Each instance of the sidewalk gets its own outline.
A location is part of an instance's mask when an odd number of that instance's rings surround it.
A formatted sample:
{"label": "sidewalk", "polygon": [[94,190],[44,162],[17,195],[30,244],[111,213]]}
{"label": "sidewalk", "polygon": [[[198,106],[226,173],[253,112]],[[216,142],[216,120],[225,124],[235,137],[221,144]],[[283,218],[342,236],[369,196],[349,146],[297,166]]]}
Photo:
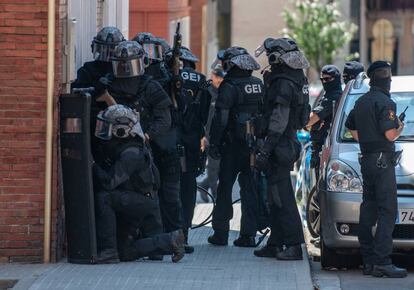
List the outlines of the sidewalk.
{"label": "sidewalk", "polygon": [[[57,264],[45,265],[0,265],[0,279],[18,279],[19,281],[13,289],[29,289],[33,290],[58,289],[80,290],[101,289],[175,289],[179,290],[210,289],[218,290],[223,289],[253,289],[308,290],[313,289],[311,280],[308,260],[288,262],[282,262],[275,259],[258,258],[253,255],[253,249],[232,247],[232,241],[238,236],[240,213],[240,205],[235,205],[235,217],[232,221],[229,247],[217,247],[207,244],[206,239],[212,232],[211,227],[206,227],[192,231],[190,237],[190,243],[195,246],[195,252],[187,256],[177,264],[170,263],[170,257],[165,257],[164,262],[156,262],[144,261],[124,263],[113,265],[78,265],[61,262]],[[195,221],[200,223],[208,215],[211,209],[211,204],[202,204],[197,207]]]}

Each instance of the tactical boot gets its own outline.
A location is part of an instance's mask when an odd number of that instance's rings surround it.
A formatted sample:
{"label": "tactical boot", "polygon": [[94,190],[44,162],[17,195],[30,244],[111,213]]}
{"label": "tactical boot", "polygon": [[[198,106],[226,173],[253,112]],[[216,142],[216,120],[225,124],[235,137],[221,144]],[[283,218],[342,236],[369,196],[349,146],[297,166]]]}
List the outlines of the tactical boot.
{"label": "tactical boot", "polygon": [[184,244],[185,253],[188,254],[190,254],[194,252],[194,247],[189,245],[187,242],[186,244]]}
{"label": "tactical boot", "polygon": [[99,253],[96,260],[96,264],[109,264],[118,263],[120,262],[117,251],[114,249],[105,249]]}
{"label": "tactical boot", "polygon": [[387,265],[374,265],[372,271],[372,276],[377,277],[400,278],[403,278],[407,276],[407,270],[403,268],[399,268],[391,264]]}
{"label": "tactical boot", "polygon": [[273,246],[269,245],[265,245],[265,246],[258,250],[255,250],[254,253],[255,256],[260,257],[276,258],[276,257],[278,253],[283,251],[283,247]]}
{"label": "tactical boot", "polygon": [[176,263],[181,260],[184,256],[185,254],[185,250],[184,246],[185,242],[185,238],[183,233],[182,230],[178,230],[170,233],[171,237],[171,242],[173,253],[171,258],[172,262]]}
{"label": "tactical boot", "polygon": [[370,275],[372,274],[373,266],[372,264],[364,264],[363,267],[363,275]]}
{"label": "tactical boot", "polygon": [[215,231],[214,234],[208,237],[208,242],[211,244],[220,246],[224,246],[228,245],[228,234],[227,232]]}
{"label": "tactical boot", "polygon": [[240,236],[235,240],[233,241],[233,245],[239,247],[256,247],[256,243],[255,238],[254,236],[242,236],[244,235]]}
{"label": "tactical boot", "polygon": [[185,241],[184,245],[185,251],[186,254],[190,254],[194,252],[194,247],[189,245],[188,242],[188,230],[184,230],[183,232],[185,237]]}
{"label": "tactical boot", "polygon": [[303,255],[301,245],[296,245],[294,246],[290,246],[288,247],[284,250],[278,253],[277,252],[276,258],[279,260],[303,260]]}

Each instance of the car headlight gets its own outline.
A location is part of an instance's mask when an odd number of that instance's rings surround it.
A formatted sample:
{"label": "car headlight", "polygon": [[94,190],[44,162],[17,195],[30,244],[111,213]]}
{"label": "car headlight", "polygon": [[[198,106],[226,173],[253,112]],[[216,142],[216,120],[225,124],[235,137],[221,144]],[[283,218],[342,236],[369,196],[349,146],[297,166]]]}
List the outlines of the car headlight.
{"label": "car headlight", "polygon": [[338,160],[331,160],[328,165],[326,182],[327,180],[327,187],[328,191],[341,192],[349,192],[362,193],[362,181],[354,170],[348,165]]}

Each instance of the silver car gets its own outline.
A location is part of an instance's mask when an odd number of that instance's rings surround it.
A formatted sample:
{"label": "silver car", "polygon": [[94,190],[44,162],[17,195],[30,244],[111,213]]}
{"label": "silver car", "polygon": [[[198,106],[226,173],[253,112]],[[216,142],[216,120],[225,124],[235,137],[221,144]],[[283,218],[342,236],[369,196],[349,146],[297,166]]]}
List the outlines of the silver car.
{"label": "silver car", "polygon": [[[358,252],[359,245],[357,237],[360,205],[362,201],[362,177],[358,160],[359,146],[353,139],[350,133],[344,126],[346,119],[356,100],[369,90],[369,81],[363,72],[355,80],[350,82],[346,87],[338,106],[331,130],[321,154],[320,179],[317,186],[316,194],[312,197],[313,222],[311,226],[321,228],[313,229],[321,234],[321,261],[322,267],[350,267],[358,264],[360,258]],[[407,107],[404,130],[401,136],[396,142],[396,150],[403,150],[402,159],[396,168],[398,195],[398,214],[395,229],[393,233],[395,251],[405,251],[414,250],[414,76],[394,76],[392,79],[391,96],[397,105],[397,114],[401,113]],[[317,214],[320,209],[320,216]]]}

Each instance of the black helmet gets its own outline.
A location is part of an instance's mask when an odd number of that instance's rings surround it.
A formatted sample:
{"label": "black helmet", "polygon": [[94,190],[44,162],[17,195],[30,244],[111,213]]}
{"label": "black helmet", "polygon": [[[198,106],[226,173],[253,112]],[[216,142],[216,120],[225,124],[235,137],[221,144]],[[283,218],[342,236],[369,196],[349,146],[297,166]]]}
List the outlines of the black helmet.
{"label": "black helmet", "polygon": [[[188,62],[195,66],[195,63],[199,62],[199,59],[186,47],[182,46],[180,50],[180,55],[179,59],[183,62]],[[169,65],[171,65],[172,61],[172,55],[173,51],[171,48],[164,54],[165,62]]]}
{"label": "black helmet", "polygon": [[114,27],[103,27],[99,32],[92,42],[91,46],[94,59],[102,61],[109,62],[112,55],[114,49],[116,45],[125,40],[121,32],[118,28]]}
{"label": "black helmet", "polygon": [[113,53],[113,57],[111,58],[113,66],[114,76],[118,78],[125,78],[138,76],[144,74],[145,68],[147,65],[145,56],[145,52],[141,45],[134,41],[124,41],[119,44],[115,49]]}
{"label": "black helmet", "polygon": [[360,73],[364,71],[364,66],[362,63],[355,61],[349,61],[345,63],[343,73],[343,79],[346,85],[350,80],[351,80],[356,78],[359,74]]}
{"label": "black helmet", "polygon": [[162,38],[156,37],[152,34],[148,32],[141,32],[136,35],[132,40],[137,42],[142,46],[146,53],[148,58],[151,60],[156,61],[162,61],[164,53],[170,48],[166,40]]}
{"label": "black helmet", "polygon": [[180,59],[183,61],[188,61],[194,63],[200,62],[199,61],[199,59],[193,54],[192,53],[189,48],[182,46],[180,52]]}
{"label": "black helmet", "polygon": [[98,114],[97,119],[96,125],[95,136],[103,140],[109,140],[113,137],[124,139],[130,137],[139,137],[144,141],[144,134],[139,121],[139,114],[130,108],[124,105],[116,104],[118,105],[113,105]]}
{"label": "black helmet", "polygon": [[228,72],[232,67],[236,66],[243,70],[256,70],[260,69],[260,66],[248,52],[245,48],[235,46],[225,49],[227,50],[221,50],[218,52],[216,61],[211,65],[213,70],[218,64],[221,61],[224,72]]}
{"label": "black helmet", "polygon": [[285,64],[290,67],[294,69],[305,69],[309,67],[309,63],[305,57],[299,49],[295,41],[291,39],[287,38],[276,38],[278,39],[271,38],[267,38],[262,45],[258,47],[255,51],[255,56],[258,57],[265,51],[267,56],[268,56],[269,64]]}

